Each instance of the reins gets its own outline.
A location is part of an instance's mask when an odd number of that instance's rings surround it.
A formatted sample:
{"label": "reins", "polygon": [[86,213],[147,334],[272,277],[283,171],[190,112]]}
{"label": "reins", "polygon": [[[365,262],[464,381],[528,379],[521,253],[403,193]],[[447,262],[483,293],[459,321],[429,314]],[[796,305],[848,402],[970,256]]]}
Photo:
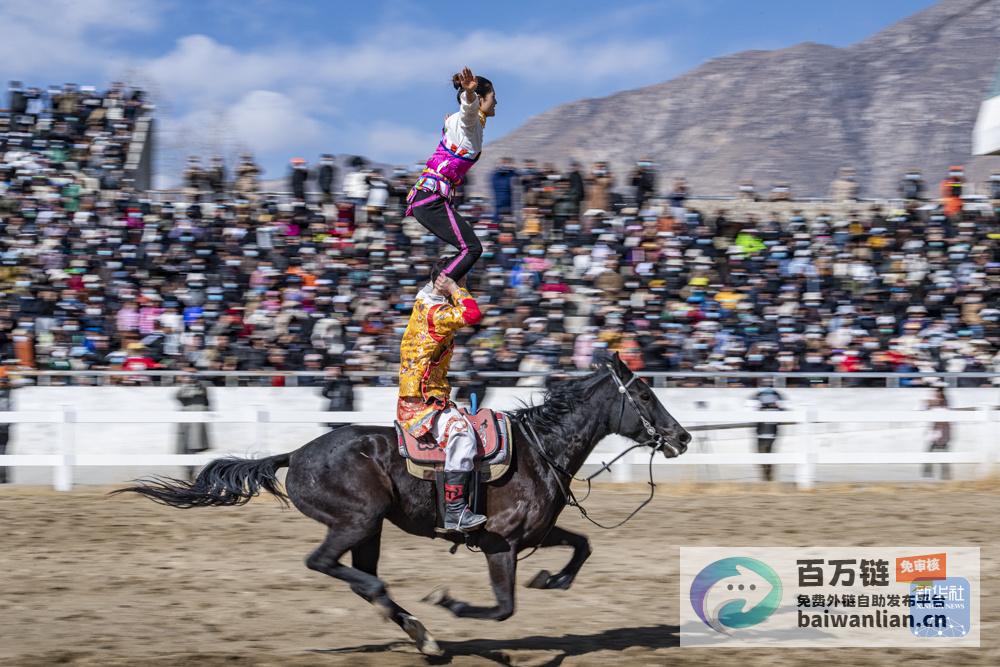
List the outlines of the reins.
{"label": "reins", "polygon": [[[577,508],[583,518],[599,528],[607,530],[618,528],[626,523],[654,499],[656,486],[654,481],[653,460],[655,454],[665,448],[679,453],[656,429],[629,393],[628,388],[638,377],[634,376],[625,384],[610,365],[606,365],[611,376],[618,386],[618,391],[622,398],[616,431],[620,431],[625,411],[626,402],[630,404],[651,440],[635,444],[622,451],[608,462],[603,462],[598,470],[586,477],[579,478],[558,464],[545,450],[532,425],[519,418],[514,419],[527,441],[532,444],[544,462],[552,472],[567,505]],[[649,495],[622,520],[612,525],[606,525],[590,517],[582,503],[589,498],[592,491],[592,479],[609,470],[612,465],[634,449],[651,446],[648,468]],[[554,520],[543,537],[525,556],[519,557],[516,561],[521,561],[533,555],[546,539],[557,524]],[[587,483],[587,490],[583,498],[577,498],[570,485],[574,481]],[[452,554],[457,548],[457,542],[451,549]],[[466,547],[473,550],[467,540]],[[567,482],[563,481],[562,476],[566,476]]]}
{"label": "reins", "polygon": [[[601,474],[609,470],[614,463],[633,450],[648,445],[644,443],[637,443],[622,451],[609,462],[603,462],[599,470],[584,478],[579,478],[557,464],[543,448],[532,426],[519,420],[515,420],[528,440],[532,443],[543,460],[555,474],[555,478],[565,499],[567,506],[573,506],[580,512],[581,516],[599,528],[609,530],[622,526],[631,519],[653,499],[656,487],[653,475],[653,458],[660,448],[652,448],[648,465],[649,475],[648,484],[650,488],[649,495],[645,500],[622,520],[612,525],[605,525],[590,517],[586,509],[582,504],[592,492],[592,480]],[[575,481],[587,483],[587,491],[582,499],[578,499],[568,483],[564,483],[561,476],[567,477],[570,482]]]}

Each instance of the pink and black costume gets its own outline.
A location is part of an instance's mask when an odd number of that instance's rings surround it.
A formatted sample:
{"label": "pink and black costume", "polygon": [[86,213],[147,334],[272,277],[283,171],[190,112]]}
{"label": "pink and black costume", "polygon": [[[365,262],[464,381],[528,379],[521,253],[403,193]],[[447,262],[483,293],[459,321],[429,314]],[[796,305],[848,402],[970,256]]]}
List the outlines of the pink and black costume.
{"label": "pink and black costume", "polygon": [[462,183],[465,175],[480,157],[482,151],[484,122],[479,113],[479,97],[473,93],[471,102],[464,93],[460,95],[460,110],[447,118],[442,133],[442,138],[408,196],[407,216],[411,214],[434,235],[457,250],[457,254],[449,258],[443,272],[457,282],[468,272],[482,254],[482,247],[471,226],[452,206],[451,201],[453,190]]}

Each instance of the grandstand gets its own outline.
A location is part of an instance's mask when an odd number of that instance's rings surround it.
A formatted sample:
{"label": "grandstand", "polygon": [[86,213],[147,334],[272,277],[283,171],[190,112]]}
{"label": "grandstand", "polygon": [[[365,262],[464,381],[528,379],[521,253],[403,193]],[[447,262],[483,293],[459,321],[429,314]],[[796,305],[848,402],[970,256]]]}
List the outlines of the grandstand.
{"label": "grandstand", "polygon": [[[226,177],[191,167],[183,190],[151,192],[154,111],[139,91],[68,86],[57,90],[13,88],[0,139],[0,352],[31,417],[17,416],[21,454],[47,456],[50,424],[93,418],[104,452],[133,453],[134,433],[108,426],[100,405],[115,404],[141,419],[164,419],[159,427],[141,427],[153,451],[170,452],[175,418],[149,413],[172,408],[176,376],[197,373],[233,408],[279,401],[242,394],[285,386],[290,405],[317,402],[331,368],[343,368],[371,407],[391,394],[401,335],[413,298],[441,247],[402,213],[412,174],[354,162],[337,164],[342,190],[325,195],[310,187],[305,198],[261,191],[249,156]],[[485,314],[483,324],[462,339],[453,368],[460,387],[486,385],[500,396],[527,398],[564,372],[582,372],[596,350],[611,349],[689,411],[696,391],[730,413],[763,377],[791,391],[928,386],[939,382],[967,392],[966,407],[984,407],[1000,367],[998,203],[971,199],[940,203],[906,180],[899,201],[853,200],[850,183],[840,183],[838,200],[796,201],[786,186],[770,193],[700,198],[679,180],[651,177],[653,191],[637,193],[634,175],[573,174],[549,165],[524,165],[510,170],[511,214],[495,215],[492,200],[468,195],[458,205],[476,225],[486,253],[471,282]],[[265,411],[219,417],[258,430]],[[911,409],[923,399],[887,393],[876,401]],[[280,430],[280,447],[307,437],[310,427]],[[71,428],[87,443],[66,446],[85,453],[97,434],[82,426]],[[864,429],[862,444],[886,439],[885,426]],[[86,481],[117,480],[124,471],[81,476]],[[154,388],[136,403],[126,388],[135,386]],[[720,414],[688,415],[719,426]],[[584,193],[568,188],[578,176]],[[968,452],[955,462],[979,461]],[[46,479],[37,470],[22,480]],[[724,452],[728,435],[714,441]]]}
{"label": "grandstand", "polygon": [[[586,367],[588,350],[606,347],[623,352],[636,370],[671,372],[987,372],[998,364],[996,215],[990,207],[971,206],[950,217],[926,200],[894,203],[700,200],[670,191],[653,192],[639,211],[628,179],[618,177],[606,201],[571,199],[566,174],[548,166],[517,171],[513,216],[495,217],[489,201],[471,198],[462,203],[464,214],[477,220],[487,259],[473,277],[473,288],[486,306],[485,324],[465,342],[458,366],[486,371],[547,371]],[[152,112],[140,93],[113,89],[99,95],[91,87],[53,93],[46,108],[31,90],[13,94],[2,171],[4,223],[0,243],[5,270],[2,354],[22,369],[75,370],[321,371],[329,366],[391,374],[411,301],[439,248],[436,240],[401,215],[410,175],[364,170],[329,201],[260,194],[239,179],[214,186],[195,178],[174,202],[138,187],[151,176]]]}

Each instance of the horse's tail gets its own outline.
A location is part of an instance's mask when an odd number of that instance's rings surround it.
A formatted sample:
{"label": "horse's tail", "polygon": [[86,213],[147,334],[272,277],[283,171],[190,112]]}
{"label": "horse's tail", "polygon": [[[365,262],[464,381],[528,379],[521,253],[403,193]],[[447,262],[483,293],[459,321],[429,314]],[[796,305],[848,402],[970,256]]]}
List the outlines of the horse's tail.
{"label": "horse's tail", "polygon": [[244,505],[263,490],[272,494],[287,505],[287,498],[277,478],[277,470],[289,464],[290,454],[286,453],[260,459],[244,459],[233,457],[216,459],[203,468],[193,482],[160,476],[137,480],[138,485],[116,490],[112,494],[131,492],[143,495],[158,503],[180,508]]}

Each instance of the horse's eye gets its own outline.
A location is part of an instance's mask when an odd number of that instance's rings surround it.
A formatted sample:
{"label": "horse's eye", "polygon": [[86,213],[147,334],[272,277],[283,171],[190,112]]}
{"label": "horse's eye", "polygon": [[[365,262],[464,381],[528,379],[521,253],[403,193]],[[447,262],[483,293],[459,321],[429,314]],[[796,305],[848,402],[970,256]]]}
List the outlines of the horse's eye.
{"label": "horse's eye", "polygon": [[641,400],[648,402],[651,400],[651,396],[649,392],[642,392],[640,395]]}

